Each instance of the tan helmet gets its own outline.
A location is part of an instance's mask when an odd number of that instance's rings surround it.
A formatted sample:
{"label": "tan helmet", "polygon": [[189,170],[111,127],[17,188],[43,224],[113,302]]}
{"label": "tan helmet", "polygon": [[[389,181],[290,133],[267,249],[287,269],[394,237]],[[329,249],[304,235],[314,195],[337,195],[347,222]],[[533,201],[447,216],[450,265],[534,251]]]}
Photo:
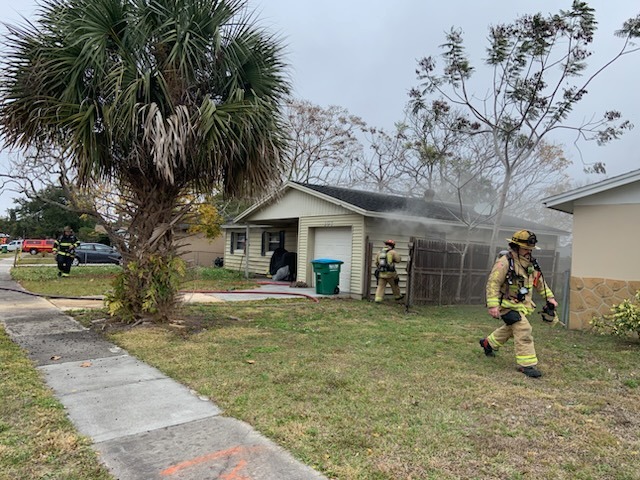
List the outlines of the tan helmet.
{"label": "tan helmet", "polygon": [[394,240],[390,239],[389,239],[385,241],[384,240],[384,244],[392,247],[395,247],[396,243]]}
{"label": "tan helmet", "polygon": [[539,247],[536,246],[537,240],[536,236],[533,232],[526,230],[519,230],[513,234],[511,239],[507,238],[506,240],[510,242],[515,244],[520,247],[530,249],[535,249],[539,250]]}

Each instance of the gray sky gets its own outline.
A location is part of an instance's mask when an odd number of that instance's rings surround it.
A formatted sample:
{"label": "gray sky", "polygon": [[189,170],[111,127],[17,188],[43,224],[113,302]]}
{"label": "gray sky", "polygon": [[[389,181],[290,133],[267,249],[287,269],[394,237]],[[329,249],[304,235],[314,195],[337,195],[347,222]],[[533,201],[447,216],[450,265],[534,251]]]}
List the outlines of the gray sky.
{"label": "gray sky", "polygon": [[[520,14],[539,12],[548,13],[570,8],[571,0],[450,0],[446,1],[410,0],[383,1],[375,0],[248,0],[256,9],[261,23],[270,30],[280,34],[286,42],[295,96],[323,106],[338,105],[363,118],[368,124],[389,129],[402,118],[408,90],[417,84],[415,77],[416,60],[427,55],[439,56],[445,33],[453,26],[461,28],[472,63],[481,75],[488,25],[511,22]],[[618,110],[637,127],[621,139],[605,147],[582,143],[580,147],[585,162],[606,161],[608,176],[615,176],[640,167],[640,97],[634,89],[640,72],[640,52],[618,61],[590,85],[588,94],[574,113],[574,121],[601,115],[605,110]],[[594,54],[589,60],[589,71],[595,71],[620,49],[622,40],[612,35],[625,20],[640,13],[640,4],[626,0],[591,0],[599,26],[592,48]],[[0,19],[6,23],[22,23],[20,15],[32,19],[37,3],[32,0],[0,0]],[[552,139],[565,144],[566,155],[576,163],[570,171],[578,181],[591,183],[605,177],[583,175],[578,151],[572,146],[573,138],[557,136]],[[0,192],[0,216],[13,206],[11,192]],[[10,153],[3,149],[0,153],[0,169],[5,170]]]}

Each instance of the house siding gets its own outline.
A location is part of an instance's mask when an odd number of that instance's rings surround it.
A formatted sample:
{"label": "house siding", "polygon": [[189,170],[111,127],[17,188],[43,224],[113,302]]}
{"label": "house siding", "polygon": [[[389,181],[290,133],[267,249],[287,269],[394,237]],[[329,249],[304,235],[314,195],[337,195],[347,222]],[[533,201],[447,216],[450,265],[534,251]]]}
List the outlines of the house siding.
{"label": "house siding", "polygon": [[364,220],[361,215],[351,214],[350,215],[316,216],[300,218],[298,234],[299,239],[298,266],[298,280],[304,281],[311,285],[313,278],[313,269],[311,263],[314,250],[313,237],[313,229],[318,228],[345,227],[351,227],[352,231],[351,271],[350,284],[350,293],[359,298],[363,293],[363,286],[364,274],[363,270],[365,246]]}
{"label": "house siding", "polygon": [[287,194],[274,200],[274,202],[251,214],[250,221],[255,223],[292,218],[298,218],[312,216],[329,216],[350,214],[350,211],[340,206],[296,190],[289,190]]}
{"label": "house siding", "polygon": [[568,328],[579,329],[588,329],[594,316],[599,316],[610,313],[611,307],[633,297],[640,287],[640,256],[633,254],[625,253],[621,247],[627,240],[640,238],[640,222],[628,220],[640,218],[640,204],[613,205],[609,202],[603,205],[588,205],[585,200],[582,205],[576,204],[574,210],[574,227],[571,280],[570,285],[570,301],[571,309]]}
{"label": "house siding", "polygon": [[[285,239],[284,248],[288,251],[293,252],[297,252],[297,229],[294,225],[283,228],[274,227],[254,228],[250,228],[249,243],[249,262],[248,271],[253,274],[264,275],[268,273],[271,260],[272,252],[267,252],[263,257],[262,252],[262,235],[264,231],[274,232],[285,231]],[[240,228],[238,229],[225,229],[224,250],[225,248],[224,262],[225,268],[242,272],[246,271],[246,252],[235,251],[231,254],[231,233],[245,233],[246,229]]]}
{"label": "house siding", "polygon": [[178,247],[178,254],[191,266],[205,266],[209,267],[213,265],[215,258],[224,256],[224,247],[225,243],[224,236],[222,235],[213,239],[208,239],[202,234],[184,235],[176,235],[176,243]]}
{"label": "house siding", "polygon": [[[376,257],[384,246],[384,240],[393,239],[396,243],[396,251],[401,255],[401,262],[395,267],[400,279],[399,286],[402,292],[406,292],[407,275],[406,271],[407,261],[409,258],[409,250],[408,246],[410,239],[418,230],[418,225],[413,228],[407,228],[407,224],[402,230],[386,222],[371,218],[367,218],[366,222],[366,229],[369,240],[372,245],[371,271],[368,272],[371,278],[370,283],[370,290],[367,296],[374,296],[377,285],[374,274]],[[402,235],[390,232],[399,232],[402,231]],[[424,229],[420,229],[420,233],[424,234]],[[387,288],[387,294],[391,289]],[[366,275],[367,271],[362,274]]]}
{"label": "house siding", "polygon": [[579,277],[589,277],[614,278],[620,280],[640,280],[640,256],[632,253],[611,253],[624,251],[622,246],[630,241],[635,245],[635,240],[640,238],[640,204],[634,205],[612,205],[584,206],[576,205],[574,211],[572,256],[573,254],[572,275]]}

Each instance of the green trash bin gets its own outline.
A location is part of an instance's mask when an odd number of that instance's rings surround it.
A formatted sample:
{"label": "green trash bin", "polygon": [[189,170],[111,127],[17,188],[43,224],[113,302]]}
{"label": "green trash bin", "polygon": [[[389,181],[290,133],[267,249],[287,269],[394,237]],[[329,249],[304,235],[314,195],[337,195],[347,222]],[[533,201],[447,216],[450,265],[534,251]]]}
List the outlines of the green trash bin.
{"label": "green trash bin", "polygon": [[344,262],[339,260],[322,258],[320,259],[316,259],[311,261],[315,273],[316,293],[330,295],[339,293],[339,283],[340,267]]}
{"label": "green trash bin", "polygon": [[1,247],[1,253],[8,253],[8,248],[6,244],[3,244]]}

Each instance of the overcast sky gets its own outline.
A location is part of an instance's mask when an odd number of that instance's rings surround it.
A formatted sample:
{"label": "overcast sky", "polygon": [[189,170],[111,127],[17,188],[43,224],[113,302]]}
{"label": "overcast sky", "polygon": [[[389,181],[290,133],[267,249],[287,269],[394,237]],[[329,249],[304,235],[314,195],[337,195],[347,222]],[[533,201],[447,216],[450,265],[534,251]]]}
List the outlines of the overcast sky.
{"label": "overcast sky", "polygon": [[[509,22],[524,13],[554,13],[570,7],[571,0],[453,0],[443,1],[413,0],[248,0],[257,12],[262,25],[280,35],[285,40],[295,96],[325,107],[332,105],[342,106],[371,125],[391,129],[394,123],[402,119],[408,90],[417,84],[415,77],[416,60],[425,56],[439,55],[445,32],[454,26],[462,29],[472,63],[481,75],[488,25]],[[592,143],[580,145],[584,160],[589,163],[604,160],[607,165],[607,177],[615,176],[640,167],[640,96],[637,91],[640,68],[640,52],[618,61],[590,85],[588,94],[574,114],[575,121],[600,115],[607,110],[618,110],[637,127],[621,139],[605,147],[598,147]],[[588,2],[595,10],[599,27],[592,48],[594,54],[589,60],[589,71],[595,71],[616,53],[622,45],[621,40],[613,35],[625,20],[640,14],[640,3],[628,0],[593,0]],[[37,3],[32,0],[0,0],[0,20],[9,24],[22,23],[20,15],[33,19]],[[572,144],[573,137],[553,137],[556,141],[564,143],[567,155],[576,164],[571,170],[574,177],[583,183],[598,181],[604,177],[582,175],[579,154]],[[3,191],[0,195],[0,216],[13,206],[11,192]],[[14,154],[3,149],[0,153],[0,169],[6,171],[7,158]]]}

